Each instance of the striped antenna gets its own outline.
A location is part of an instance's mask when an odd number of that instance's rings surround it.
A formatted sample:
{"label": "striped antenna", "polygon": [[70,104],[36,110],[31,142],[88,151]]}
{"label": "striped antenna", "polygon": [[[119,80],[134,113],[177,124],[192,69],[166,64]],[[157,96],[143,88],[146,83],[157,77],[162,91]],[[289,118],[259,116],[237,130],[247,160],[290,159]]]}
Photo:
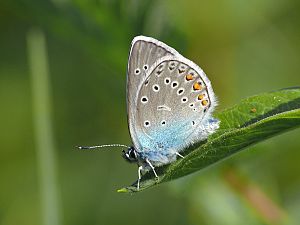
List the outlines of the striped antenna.
{"label": "striped antenna", "polygon": [[78,149],[82,150],[91,149],[101,148],[110,147],[124,147],[129,148],[129,146],[121,144],[107,144],[105,145],[89,146],[78,146],[77,145]]}

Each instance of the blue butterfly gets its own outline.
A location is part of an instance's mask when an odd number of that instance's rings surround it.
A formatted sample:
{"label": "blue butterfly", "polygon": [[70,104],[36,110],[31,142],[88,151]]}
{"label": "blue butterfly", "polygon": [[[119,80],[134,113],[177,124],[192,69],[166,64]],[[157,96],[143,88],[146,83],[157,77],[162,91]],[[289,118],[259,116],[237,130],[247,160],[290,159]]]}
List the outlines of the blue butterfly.
{"label": "blue butterfly", "polygon": [[141,176],[143,171],[153,170],[155,177],[159,178],[154,168],[173,162],[179,157],[183,158],[181,152],[189,146],[205,139],[219,128],[219,120],[212,118],[212,113],[217,104],[216,98],[209,80],[201,68],[191,61],[179,54],[176,50],[161,42],[151,37],[138,36],[133,39],[129,55],[127,74],[127,104],[128,124],[133,146],[119,145],[120,144],[85,147],[78,147],[82,149],[87,149],[112,146],[127,147],[126,151],[123,150],[123,157],[129,162],[134,162],[138,164],[138,176],[137,189],[139,189]]}

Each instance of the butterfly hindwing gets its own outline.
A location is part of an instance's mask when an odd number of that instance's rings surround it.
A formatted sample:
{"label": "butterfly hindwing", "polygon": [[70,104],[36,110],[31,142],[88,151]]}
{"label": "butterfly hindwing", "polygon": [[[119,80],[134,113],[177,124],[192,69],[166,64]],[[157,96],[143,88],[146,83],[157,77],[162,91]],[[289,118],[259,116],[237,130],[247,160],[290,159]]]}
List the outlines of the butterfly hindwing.
{"label": "butterfly hindwing", "polygon": [[177,152],[179,152],[192,143],[205,139],[209,133],[210,125],[207,120],[216,104],[209,81],[203,71],[195,64],[181,56],[168,56],[162,58],[154,65],[146,79],[140,87],[138,97],[136,121],[137,121],[136,128],[137,135],[143,148],[142,151],[151,151],[162,152],[169,158]]}

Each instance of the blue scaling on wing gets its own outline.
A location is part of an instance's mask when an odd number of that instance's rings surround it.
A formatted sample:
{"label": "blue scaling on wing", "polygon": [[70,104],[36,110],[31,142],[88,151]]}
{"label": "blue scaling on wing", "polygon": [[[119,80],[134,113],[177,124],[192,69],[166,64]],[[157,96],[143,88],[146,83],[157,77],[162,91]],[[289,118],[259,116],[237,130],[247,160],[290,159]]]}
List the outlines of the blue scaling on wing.
{"label": "blue scaling on wing", "polygon": [[141,158],[145,159],[149,159],[154,165],[161,165],[169,163],[176,160],[177,154],[175,154],[181,152],[185,149],[190,145],[205,139],[219,127],[219,121],[213,118],[209,117],[203,119],[200,125],[198,125],[197,129],[192,129],[192,120],[184,120],[178,121],[164,127],[154,127],[149,130],[149,134],[140,131],[137,135],[139,140],[141,144],[141,148],[137,150]]}

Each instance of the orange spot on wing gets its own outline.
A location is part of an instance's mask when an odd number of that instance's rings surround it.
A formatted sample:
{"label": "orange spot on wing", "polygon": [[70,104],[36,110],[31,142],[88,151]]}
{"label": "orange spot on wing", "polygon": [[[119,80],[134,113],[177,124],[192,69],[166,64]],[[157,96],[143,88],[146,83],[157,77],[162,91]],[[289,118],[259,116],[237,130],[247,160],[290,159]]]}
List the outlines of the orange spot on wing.
{"label": "orange spot on wing", "polygon": [[204,98],[204,94],[200,94],[199,96],[198,94],[198,100],[203,100]]}
{"label": "orange spot on wing", "polygon": [[193,89],[196,90],[200,90],[202,87],[200,82],[196,82],[195,84],[194,82]]}
{"label": "orange spot on wing", "polygon": [[187,76],[186,74],[186,80],[188,81],[193,80],[193,75],[192,74],[188,74]]}
{"label": "orange spot on wing", "polygon": [[208,101],[206,100],[204,100],[201,102],[203,106],[206,106],[208,103]]}

